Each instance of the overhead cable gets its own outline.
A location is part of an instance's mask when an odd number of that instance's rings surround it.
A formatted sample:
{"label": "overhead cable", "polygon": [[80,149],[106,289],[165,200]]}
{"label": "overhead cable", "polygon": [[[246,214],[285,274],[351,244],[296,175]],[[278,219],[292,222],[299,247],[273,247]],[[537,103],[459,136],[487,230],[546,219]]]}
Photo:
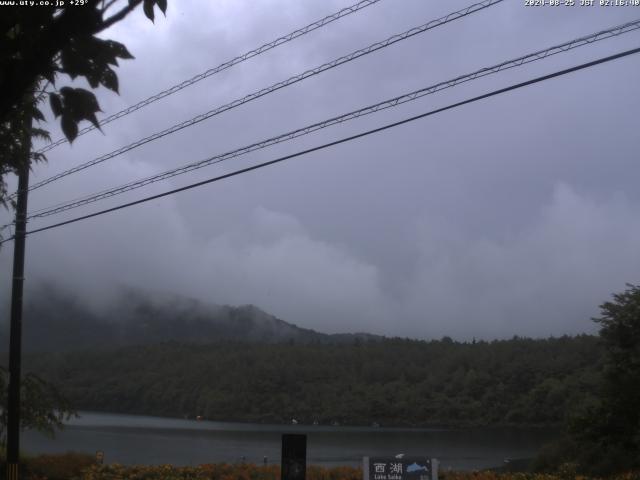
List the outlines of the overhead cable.
{"label": "overhead cable", "polygon": [[[351,14],[377,3],[382,0],[362,0],[301,28],[262,45],[230,60],[226,61],[191,78],[147,98],[99,121],[100,127],[145,107],[220,72],[275,48]],[[60,138],[37,151],[43,153],[67,142],[67,138]],[[78,137],[97,128],[93,124],[79,130]]]}
{"label": "overhead cable", "polygon": [[36,183],[30,186],[29,191],[34,190],[62,178],[113,158],[143,145],[191,126],[251,101],[255,100],[268,94],[349,62],[366,55],[412,37],[484,9],[501,2],[505,0],[483,0],[482,2],[474,4],[440,18],[410,29],[402,33],[394,35],[384,40],[355,51],[349,54],[279,82],[197,116],[191,119],[174,125],[166,129],[136,141],[123,147]]}
{"label": "overhead cable", "polygon": [[[110,208],[43,227],[31,230],[25,233],[28,235],[56,228],[113,212],[185,191],[279,163],[291,159],[367,136],[449,110],[534,84],[608,62],[640,52],[640,47],[572,67],[503,88],[418,115],[357,134],[288,155],[266,162],[255,165],[232,172],[161,193],[123,204]],[[14,236],[0,242],[2,244],[14,239]]]}
{"label": "overhead cable", "polygon": [[46,217],[102,200],[195,170],[202,168],[280,143],[294,139],[322,129],[403,104],[457,85],[508,69],[523,65],[602,40],[640,29],[640,19],[559,44],[543,50],[538,51],[463,75],[353,111],[334,117],[230,151],[122,185],[106,190],[35,211],[26,218],[30,219]]}

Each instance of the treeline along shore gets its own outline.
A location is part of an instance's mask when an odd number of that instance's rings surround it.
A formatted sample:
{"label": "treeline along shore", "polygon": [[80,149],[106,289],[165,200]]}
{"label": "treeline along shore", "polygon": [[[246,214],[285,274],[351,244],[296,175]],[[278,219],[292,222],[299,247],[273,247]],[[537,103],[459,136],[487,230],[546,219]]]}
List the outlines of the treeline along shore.
{"label": "treeline along shore", "polygon": [[568,415],[590,402],[595,395],[602,368],[604,353],[596,336],[581,336],[540,339],[515,338],[508,340],[459,343],[447,338],[436,341],[418,341],[401,339],[355,340],[349,344],[303,343],[291,342],[272,344],[233,342],[201,344],[171,342],[98,351],[94,350],[34,354],[26,357],[26,368],[58,386],[76,409],[84,410],[190,418],[200,416],[208,420],[277,423],[289,423],[294,419],[301,423],[397,426],[447,426],[560,425]]}

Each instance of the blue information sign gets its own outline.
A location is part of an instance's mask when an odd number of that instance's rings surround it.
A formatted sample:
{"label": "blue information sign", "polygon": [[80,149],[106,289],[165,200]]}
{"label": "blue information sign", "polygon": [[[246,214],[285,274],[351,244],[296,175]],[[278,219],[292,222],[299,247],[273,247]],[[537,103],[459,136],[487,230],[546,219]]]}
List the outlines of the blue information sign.
{"label": "blue information sign", "polygon": [[400,458],[396,457],[365,457],[363,466],[364,480],[437,480],[437,474],[431,459],[423,457],[404,456]]}

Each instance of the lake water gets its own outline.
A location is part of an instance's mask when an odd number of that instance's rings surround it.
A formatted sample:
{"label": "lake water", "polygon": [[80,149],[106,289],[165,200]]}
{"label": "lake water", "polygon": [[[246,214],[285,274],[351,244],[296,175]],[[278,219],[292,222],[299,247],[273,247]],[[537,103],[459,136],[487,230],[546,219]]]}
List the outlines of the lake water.
{"label": "lake water", "polygon": [[53,440],[36,432],[24,432],[22,436],[22,450],[29,453],[59,453],[69,451],[86,452],[92,454],[99,450],[104,452],[105,463],[193,465],[218,462],[238,462],[243,455],[247,462],[262,463],[265,455],[270,463],[279,463],[282,433],[307,433],[307,463],[325,466],[348,465],[360,465],[363,456],[391,455],[401,453],[439,458],[442,469],[472,470],[503,465],[504,459],[531,458],[544,443],[554,438],[556,431],[549,429],[508,428],[442,429],[415,429],[327,426],[246,424],[187,420],[128,415],[81,412],[79,418],[70,420],[66,427]]}

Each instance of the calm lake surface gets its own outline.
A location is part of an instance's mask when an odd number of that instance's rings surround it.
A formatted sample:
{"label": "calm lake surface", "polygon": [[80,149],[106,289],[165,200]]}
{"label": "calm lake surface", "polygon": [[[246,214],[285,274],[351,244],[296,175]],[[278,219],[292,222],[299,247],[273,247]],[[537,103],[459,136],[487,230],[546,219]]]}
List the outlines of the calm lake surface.
{"label": "calm lake surface", "polygon": [[105,463],[194,465],[217,462],[237,462],[244,456],[247,462],[262,463],[265,455],[270,463],[280,463],[281,433],[304,433],[308,435],[307,443],[308,463],[325,466],[360,465],[363,456],[390,455],[401,453],[439,458],[442,469],[472,470],[502,465],[505,459],[533,457],[542,444],[556,437],[557,431],[550,429],[510,428],[442,429],[416,429],[295,425],[270,425],[199,421],[128,415],[81,412],[79,418],[69,421],[65,429],[52,439],[35,432],[25,432],[22,436],[22,449],[29,453],[59,453],[69,451],[86,452],[92,454],[99,450],[104,452]]}

